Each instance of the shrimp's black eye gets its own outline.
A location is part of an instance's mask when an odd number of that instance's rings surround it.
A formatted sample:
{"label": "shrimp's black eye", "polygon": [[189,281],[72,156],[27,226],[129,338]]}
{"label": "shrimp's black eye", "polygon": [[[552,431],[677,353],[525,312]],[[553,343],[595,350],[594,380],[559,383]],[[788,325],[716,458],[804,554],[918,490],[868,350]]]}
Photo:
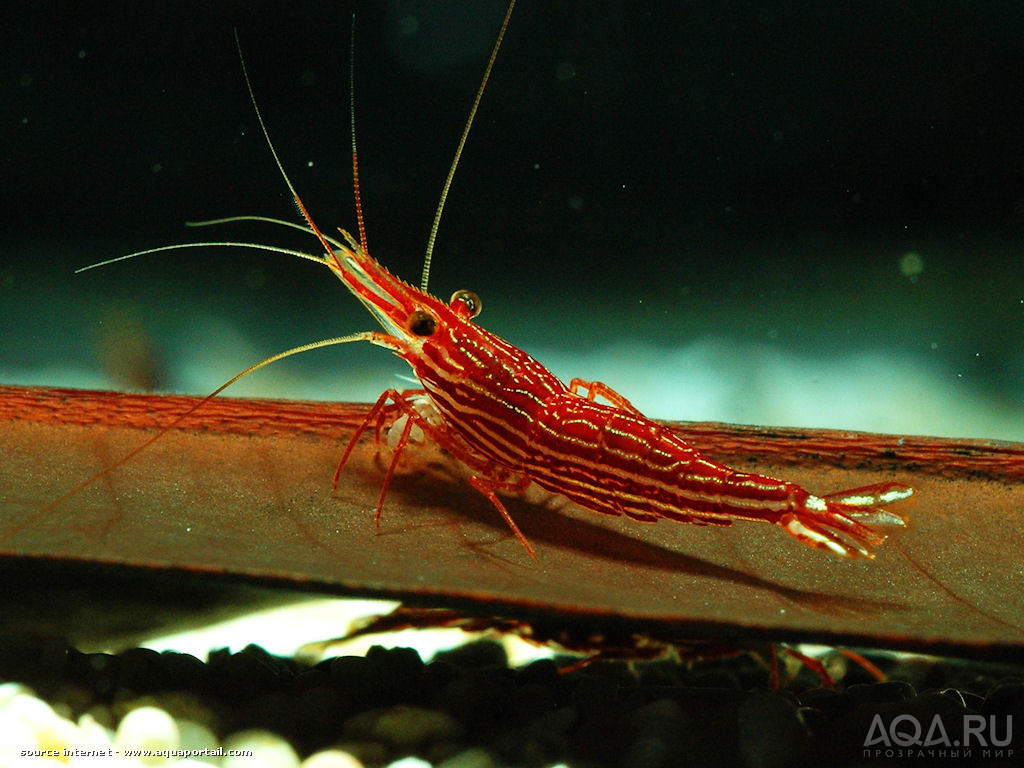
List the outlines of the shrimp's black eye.
{"label": "shrimp's black eye", "polygon": [[406,322],[406,327],[409,332],[418,337],[429,337],[437,330],[437,320],[433,315],[423,310],[415,310],[408,318]]}
{"label": "shrimp's black eye", "polygon": [[480,314],[482,307],[482,301],[478,295],[470,290],[463,289],[455,292],[450,299],[450,308],[457,314],[466,319],[473,318]]}

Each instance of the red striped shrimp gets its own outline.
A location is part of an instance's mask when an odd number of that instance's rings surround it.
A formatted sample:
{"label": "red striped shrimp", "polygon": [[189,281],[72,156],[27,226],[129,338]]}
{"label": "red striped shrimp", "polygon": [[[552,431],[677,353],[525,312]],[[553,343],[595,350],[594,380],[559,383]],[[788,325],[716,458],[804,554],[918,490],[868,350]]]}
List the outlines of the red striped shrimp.
{"label": "red striped shrimp", "polygon": [[[388,487],[400,458],[416,428],[470,470],[469,482],[488,499],[532,558],[535,552],[497,495],[521,493],[532,484],[598,513],[647,522],[666,520],[697,525],[728,526],[739,520],[773,523],[803,544],[847,557],[873,557],[873,549],[886,538],[869,525],[903,525],[903,518],[886,507],[912,495],[912,488],[893,481],[819,496],[792,482],[738,471],[707,458],[672,430],[645,417],[625,397],[603,383],[574,378],[566,384],[530,355],[474,322],[482,303],[472,291],[457,291],[447,303],[427,293],[432,233],[420,289],[394,276],[368,253],[358,195],[358,175],[355,181],[359,241],[343,231],[344,242],[325,236],[311,218],[277,156],[257,104],[243,61],[243,73],[266,142],[309,231],[319,239],[324,257],[253,244],[213,243],[167,246],[113,259],[104,264],[151,252],[203,245],[245,245],[288,253],[326,266],[370,312],[383,328],[316,342],[278,354],[247,369],[216,391],[214,395],[249,372],[289,355],[326,345],[365,341],[393,352],[410,365],[421,387],[402,391],[390,388],[381,395],[347,444],[335,474],[335,484],[362,433],[372,426],[380,443],[382,430],[392,428],[393,451],[377,503],[375,521],[379,527]],[[509,6],[445,186],[447,191],[515,1]],[[435,220],[435,232],[444,202],[443,194]]]}

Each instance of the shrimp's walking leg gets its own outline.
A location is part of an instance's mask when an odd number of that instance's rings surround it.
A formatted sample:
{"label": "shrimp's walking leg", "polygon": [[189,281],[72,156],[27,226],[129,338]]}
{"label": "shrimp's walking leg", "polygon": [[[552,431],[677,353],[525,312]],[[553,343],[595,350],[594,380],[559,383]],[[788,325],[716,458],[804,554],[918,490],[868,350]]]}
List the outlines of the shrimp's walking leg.
{"label": "shrimp's walking leg", "polygon": [[495,487],[504,490],[524,490],[525,486],[529,484],[529,480],[525,478],[518,482],[501,482],[495,483],[475,474],[469,480],[470,484],[479,491],[484,494],[501,515],[516,537],[526,550],[530,557],[537,561],[536,553],[495,493]]}
{"label": "shrimp's walking leg", "polygon": [[594,400],[598,397],[602,397],[614,406],[630,412],[635,415],[643,415],[626,398],[604,383],[595,381],[588,381],[574,377],[569,384],[569,391],[577,394],[584,393],[589,400]]}
{"label": "shrimp's walking leg", "polygon": [[341,473],[359,439],[372,422],[376,419],[375,432],[375,440],[379,444],[381,440],[381,431],[385,422],[390,418],[395,410],[402,411],[408,416],[395,449],[384,480],[376,512],[375,523],[378,530],[386,493],[398,461],[409,440],[413,425],[418,426],[422,429],[426,426],[427,420],[415,407],[412,403],[415,396],[424,394],[426,390],[407,390],[400,392],[394,389],[389,389],[382,394],[368,412],[366,417],[352,436],[340,460],[333,479],[333,487],[336,491]]}
{"label": "shrimp's walking leg", "polygon": [[502,503],[495,494],[496,490],[522,493],[532,482],[525,476],[517,476],[490,460],[482,459],[440,426],[432,424],[425,415],[415,407],[415,396],[424,394],[425,390],[408,390],[400,392],[391,388],[380,396],[350,440],[335,474],[335,489],[341,472],[359,438],[376,418],[376,437],[379,444],[382,426],[394,411],[400,411],[406,418],[401,434],[395,446],[383,483],[375,515],[375,526],[379,529],[386,493],[402,453],[407,446],[414,426],[422,430],[425,435],[475,472],[469,479],[470,484],[486,497],[499,513],[531,557],[536,559],[535,552]]}
{"label": "shrimp's walking leg", "polygon": [[347,445],[340,460],[333,478],[333,489],[337,490],[339,479],[344,467],[360,437],[372,421],[381,416],[388,400],[401,395],[395,390],[391,389],[384,392],[370,409],[366,417],[356,430]]}
{"label": "shrimp's walking leg", "polygon": [[381,440],[381,431],[395,412],[403,410],[399,403],[414,400],[416,396],[425,395],[426,389],[412,389],[400,391],[393,389],[388,389],[382,394],[371,408],[362,422],[350,439],[340,460],[333,478],[333,489],[337,490],[338,481],[345,465],[359,439],[372,422],[376,419],[375,430],[375,441],[379,444]]}

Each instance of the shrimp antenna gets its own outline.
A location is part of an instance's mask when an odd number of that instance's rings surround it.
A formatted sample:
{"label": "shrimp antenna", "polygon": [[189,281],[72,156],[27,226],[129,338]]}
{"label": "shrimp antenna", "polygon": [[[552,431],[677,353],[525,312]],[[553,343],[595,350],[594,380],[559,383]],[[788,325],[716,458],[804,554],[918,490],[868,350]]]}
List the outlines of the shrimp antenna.
{"label": "shrimp antenna", "polygon": [[350,86],[350,127],[352,151],[353,190],[360,244],[363,251],[368,254],[368,251],[361,200],[359,181],[356,136],[355,113],[355,29],[356,17],[354,12],[351,19],[350,37],[350,70],[349,74]]}
{"label": "shrimp antenna", "polygon": [[433,251],[437,233],[449,190],[451,185],[463,150],[502,41],[515,4],[515,0],[511,0],[508,7],[473,103],[442,190],[428,239],[420,285],[420,290],[426,293],[428,289],[428,283]]}
{"label": "shrimp antenna", "polygon": [[[310,216],[283,167],[262,118],[247,71],[237,29],[234,35],[244,78],[259,125],[276,164],[298,208],[308,227],[267,217],[255,216],[237,216],[200,222],[190,222],[189,226],[204,226],[234,221],[251,220],[261,221],[302,229],[315,235],[327,253],[327,259],[288,249],[243,242],[207,242],[158,247],[106,260],[78,269],[77,273],[148,254],[197,247],[221,247],[232,246],[256,248],[282,253],[324,264],[335,263],[341,268],[331,244],[343,247],[337,241],[322,234]],[[307,343],[275,354],[249,367],[232,377],[178,416],[154,435],[111,465],[80,482],[64,494],[39,510],[10,531],[8,535],[20,531],[36,519],[104,476],[126,463],[145,450],[201,407],[240,379],[268,365],[288,357],[324,347],[362,341],[374,341],[378,334],[371,332],[363,332]],[[365,251],[365,238],[356,180],[356,201],[361,238]],[[354,115],[353,111],[353,159],[355,163]]]}
{"label": "shrimp antenna", "polygon": [[262,117],[247,70],[237,28],[233,31],[244,79],[258,122],[272,156],[285,183],[289,190],[300,213],[307,223],[310,229],[320,242],[330,259],[341,268],[336,256],[329,242],[317,227],[304,205],[283,167]]}

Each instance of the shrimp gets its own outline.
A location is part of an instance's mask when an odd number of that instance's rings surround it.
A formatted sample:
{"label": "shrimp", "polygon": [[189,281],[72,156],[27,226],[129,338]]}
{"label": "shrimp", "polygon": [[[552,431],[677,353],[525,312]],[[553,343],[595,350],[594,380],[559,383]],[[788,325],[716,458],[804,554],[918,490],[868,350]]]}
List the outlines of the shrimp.
{"label": "shrimp", "polygon": [[[600,660],[618,660],[630,663],[668,660],[691,663],[698,660],[723,659],[746,653],[769,660],[771,688],[778,691],[785,683],[779,651],[802,664],[818,677],[823,687],[835,689],[836,682],[821,661],[783,643],[762,642],[744,643],[716,643],[647,632],[636,632],[631,629],[569,626],[555,620],[525,620],[521,618],[468,613],[444,608],[426,608],[398,605],[390,614],[365,617],[355,622],[342,637],[305,644],[299,652],[312,658],[322,658],[329,647],[369,635],[384,634],[410,629],[460,629],[467,633],[477,633],[493,638],[514,637],[537,647],[546,647],[557,655],[565,654],[580,657],[577,661],[558,669],[560,674],[571,673]],[[861,654],[838,647],[835,652],[859,666],[881,683],[886,680],[885,674]]]}
{"label": "shrimp", "polygon": [[250,372],[289,355],[328,345],[364,341],[391,351],[410,365],[420,386],[402,391],[390,388],[379,397],[346,446],[334,476],[334,487],[358,440],[372,426],[380,443],[382,430],[390,428],[388,443],[394,446],[376,508],[375,522],[379,529],[386,493],[398,463],[416,430],[469,468],[469,483],[487,498],[531,557],[537,555],[497,495],[521,493],[533,485],[598,513],[651,523],[666,520],[702,526],[730,526],[735,520],[774,523],[802,544],[849,558],[873,557],[873,549],[886,538],[870,525],[904,525],[902,516],[886,508],[911,496],[913,488],[893,481],[819,496],[792,482],[736,470],[707,458],[672,430],[643,416],[625,397],[603,383],[573,378],[567,385],[533,357],[474,322],[483,307],[477,294],[460,289],[446,302],[427,293],[430,256],[445,197],[514,6],[509,5],[447,179],[435,218],[419,289],[393,275],[368,253],[359,199],[353,116],[353,163],[359,240],[342,230],[343,242],[324,235],[313,221],[279,159],[259,109],[239,46],[243,73],[262,133],[306,226],[281,222],[311,232],[324,248],[324,257],[251,243],[198,243],[152,249],[94,264],[86,269],[157,251],[213,245],[243,245],[286,253],[326,266],[360,302],[384,329],[322,340],[280,353],[243,371],[213,393],[211,397]]}

